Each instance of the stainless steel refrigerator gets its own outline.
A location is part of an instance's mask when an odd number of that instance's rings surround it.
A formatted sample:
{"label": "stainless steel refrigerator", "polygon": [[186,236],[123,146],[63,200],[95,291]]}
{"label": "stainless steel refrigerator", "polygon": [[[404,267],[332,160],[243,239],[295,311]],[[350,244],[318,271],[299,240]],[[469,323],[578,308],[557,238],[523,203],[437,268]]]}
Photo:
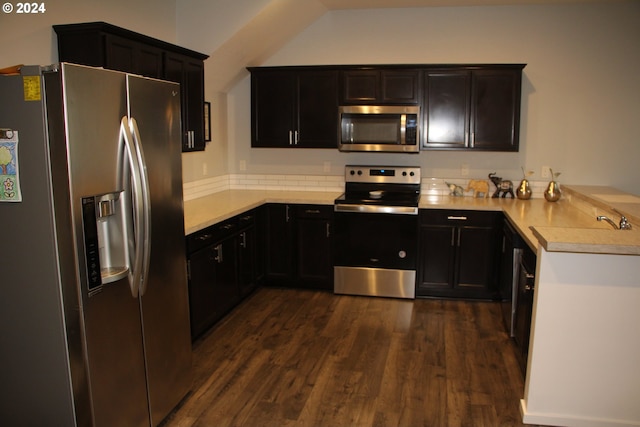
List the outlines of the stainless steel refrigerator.
{"label": "stainless steel refrigerator", "polygon": [[181,165],[180,88],[177,84],[112,71],[62,63],[47,70],[40,67],[22,67],[20,75],[0,76],[0,223],[2,241],[0,252],[0,424],[16,426],[136,426],[157,425],[184,398],[191,384],[191,349],[184,235]]}

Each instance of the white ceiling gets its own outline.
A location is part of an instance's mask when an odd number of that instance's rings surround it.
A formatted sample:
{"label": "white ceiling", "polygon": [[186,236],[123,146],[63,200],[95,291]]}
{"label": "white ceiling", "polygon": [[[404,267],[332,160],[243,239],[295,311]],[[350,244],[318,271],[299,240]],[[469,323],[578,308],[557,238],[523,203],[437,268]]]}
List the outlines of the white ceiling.
{"label": "white ceiling", "polygon": [[383,8],[425,7],[434,6],[444,6],[448,7],[457,6],[476,6],[499,5],[514,5],[533,4],[556,3],[600,2],[613,1],[624,1],[622,0],[318,0],[330,10],[339,9],[360,9]]}

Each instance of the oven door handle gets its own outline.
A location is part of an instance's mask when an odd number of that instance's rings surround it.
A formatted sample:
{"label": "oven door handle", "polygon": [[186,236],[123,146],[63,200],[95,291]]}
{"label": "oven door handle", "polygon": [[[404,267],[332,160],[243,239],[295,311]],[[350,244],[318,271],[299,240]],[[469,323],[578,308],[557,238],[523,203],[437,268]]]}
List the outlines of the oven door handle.
{"label": "oven door handle", "polygon": [[336,204],[334,207],[334,212],[341,212],[370,213],[377,214],[381,213],[390,214],[418,215],[418,207],[402,206],[390,206],[370,205],[348,204]]}

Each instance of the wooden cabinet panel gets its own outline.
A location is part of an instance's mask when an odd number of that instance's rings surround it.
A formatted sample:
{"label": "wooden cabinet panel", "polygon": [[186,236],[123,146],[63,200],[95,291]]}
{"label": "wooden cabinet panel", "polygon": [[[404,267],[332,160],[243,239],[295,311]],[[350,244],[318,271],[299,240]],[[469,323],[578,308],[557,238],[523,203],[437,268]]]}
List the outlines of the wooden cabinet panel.
{"label": "wooden cabinet panel", "polygon": [[424,147],[453,148],[464,148],[468,146],[470,115],[470,109],[469,96],[471,79],[469,71],[434,71],[425,73],[425,91],[424,106],[425,128]]}
{"label": "wooden cabinet panel", "polygon": [[522,65],[493,68],[489,67],[483,68],[474,67],[468,70],[463,67],[425,71],[424,128],[423,148],[432,149],[465,149],[495,151],[517,151],[519,146],[520,97]]}
{"label": "wooden cabinet panel", "polygon": [[341,102],[345,104],[354,104],[413,105],[420,102],[420,79],[418,70],[406,69],[389,70],[379,69],[372,70],[346,70],[342,72],[342,91]]}
{"label": "wooden cabinet panel", "polygon": [[252,72],[251,77],[252,105],[252,147],[287,147],[292,145],[293,130],[298,127],[294,124],[296,89],[296,81],[292,73],[285,71],[269,71],[265,72]]}
{"label": "wooden cabinet panel", "polygon": [[204,132],[204,62],[185,55],[168,52],[164,53],[164,76],[167,80],[176,82],[181,84],[182,126],[182,151],[201,151],[205,149]]}
{"label": "wooden cabinet panel", "polygon": [[53,26],[58,38],[58,52],[59,60],[138,74],[148,77],[164,79],[181,83],[181,97],[183,136],[182,143],[183,151],[197,151],[205,149],[204,131],[204,61],[208,56],[103,22],[85,23]]}
{"label": "wooden cabinet panel", "polygon": [[158,78],[163,78],[163,50],[119,36],[108,34],[104,36],[105,55],[104,64],[105,68],[138,74],[149,77]]}
{"label": "wooden cabinet panel", "polygon": [[333,272],[331,239],[333,206],[315,205],[299,205],[271,204],[267,206],[266,245],[266,280],[269,285],[333,289]]}
{"label": "wooden cabinet panel", "polygon": [[331,237],[333,206],[298,205],[296,209],[296,261],[297,280],[299,284],[305,287],[329,289],[333,289],[333,267]]}
{"label": "wooden cabinet panel", "polygon": [[257,287],[256,249],[258,242],[254,210],[187,236],[187,248],[191,328],[192,339],[196,339],[219,320]]}
{"label": "wooden cabinet panel", "polygon": [[512,70],[475,70],[472,75],[472,83],[471,108],[473,112],[471,124],[471,129],[473,138],[472,143],[475,149],[510,151],[517,151],[519,140],[520,95],[521,87],[521,72]]}
{"label": "wooden cabinet panel", "polygon": [[380,72],[371,70],[362,70],[358,71],[345,71],[342,76],[343,82],[342,89],[343,87],[342,103],[364,104],[369,103],[376,103],[380,98],[379,87],[380,89]]}
{"label": "wooden cabinet panel", "polygon": [[498,278],[499,243],[501,212],[429,210],[420,210],[420,248],[418,268],[418,280],[416,292],[418,296],[494,299],[498,296],[497,282]]}
{"label": "wooden cabinet panel", "polygon": [[315,148],[337,148],[338,123],[338,71],[305,71],[298,74],[298,112],[297,116],[298,122],[298,145],[302,147]]}
{"label": "wooden cabinet panel", "polygon": [[337,148],[338,77],[337,71],[325,70],[278,68],[274,69],[250,68],[252,75],[252,147],[294,148]]}

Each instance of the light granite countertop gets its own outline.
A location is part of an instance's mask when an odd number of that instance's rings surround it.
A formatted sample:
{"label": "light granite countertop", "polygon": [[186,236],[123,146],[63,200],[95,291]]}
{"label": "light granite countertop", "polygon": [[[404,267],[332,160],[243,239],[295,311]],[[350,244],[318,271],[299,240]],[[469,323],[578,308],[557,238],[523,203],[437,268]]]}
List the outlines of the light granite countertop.
{"label": "light granite countertop", "polygon": [[[540,199],[523,200],[421,195],[419,207],[425,209],[491,210],[503,212],[524,238],[528,245],[535,251],[539,243],[548,251],[640,255],[640,203],[635,205],[635,200],[640,198],[608,187],[586,186],[565,186],[563,190],[563,198],[553,203]],[[332,205],[340,193],[335,192],[237,190],[228,190],[184,202],[185,222],[185,234],[190,234],[266,203],[319,204]],[[625,214],[634,226],[633,230],[627,231],[613,230],[609,224],[596,221],[596,215],[606,214],[616,221],[620,218],[611,212],[612,207]]]}

